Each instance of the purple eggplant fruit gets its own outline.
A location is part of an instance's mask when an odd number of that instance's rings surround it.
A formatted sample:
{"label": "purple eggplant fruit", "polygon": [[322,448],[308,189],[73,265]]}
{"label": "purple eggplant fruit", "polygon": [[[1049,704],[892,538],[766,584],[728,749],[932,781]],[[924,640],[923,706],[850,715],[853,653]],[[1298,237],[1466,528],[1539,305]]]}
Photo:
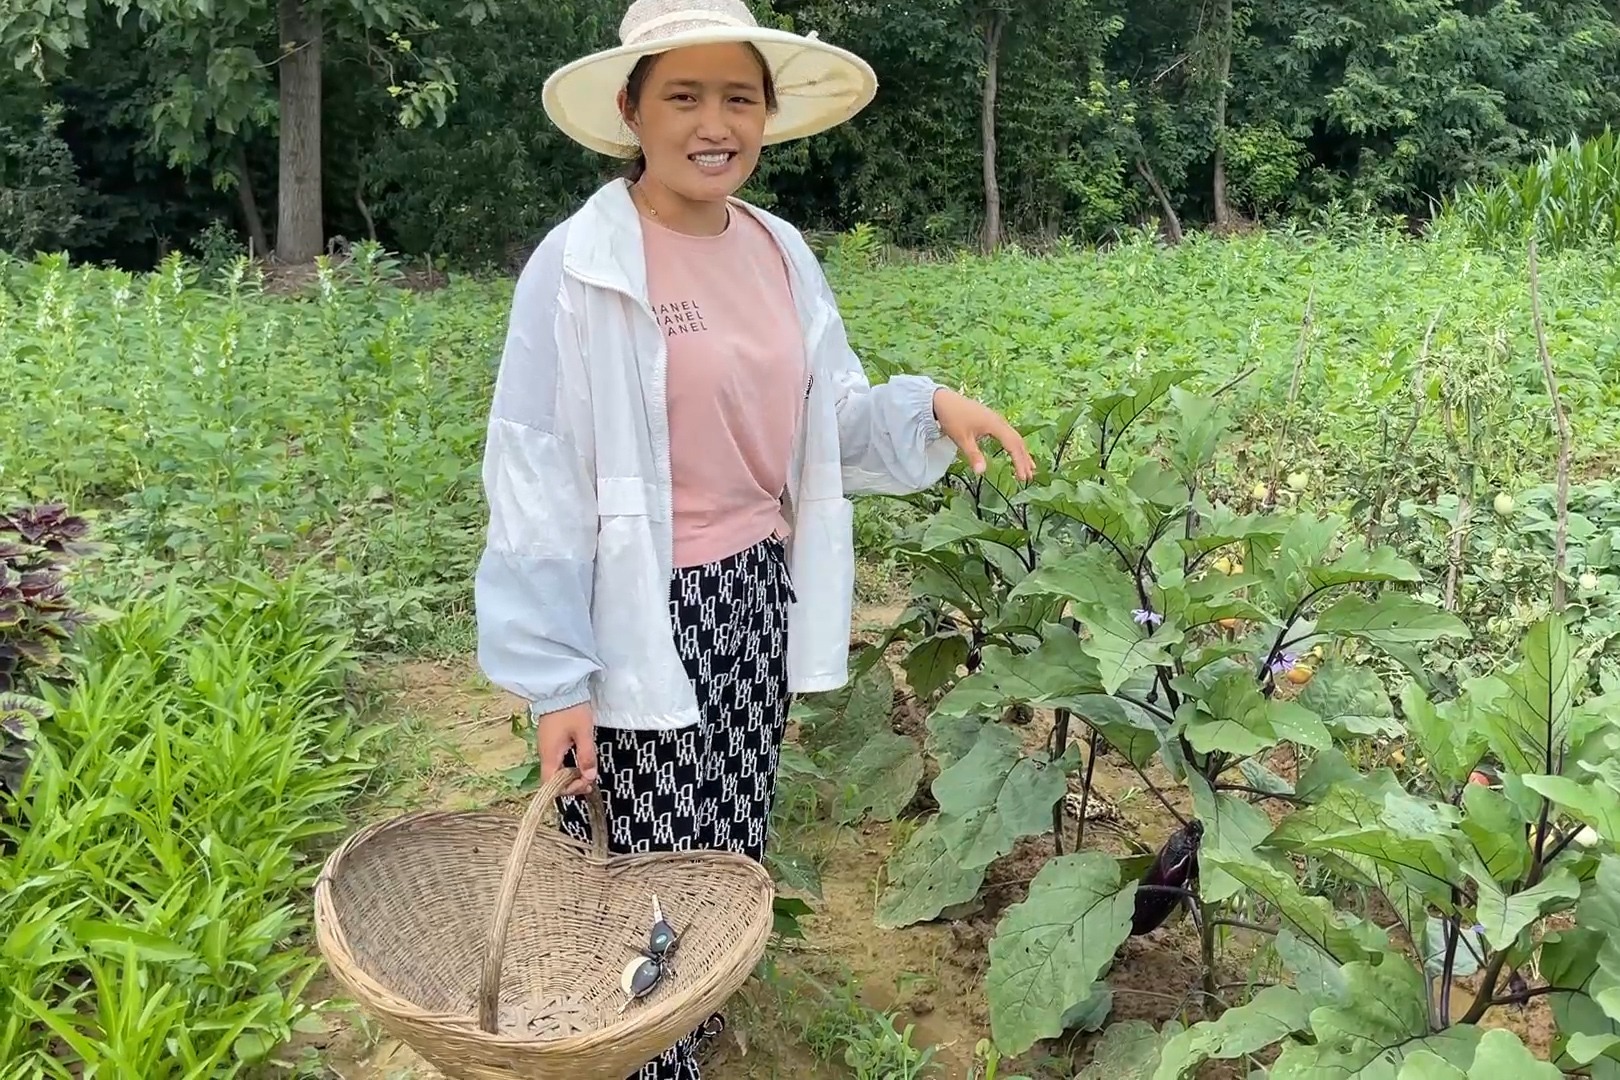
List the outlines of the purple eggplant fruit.
{"label": "purple eggplant fruit", "polygon": [[1131,936],[1142,936],[1160,927],[1183,898],[1176,890],[1193,890],[1198,876],[1198,853],[1204,830],[1201,820],[1193,819],[1167,838],[1153,863],[1140,879],[1135,897]]}

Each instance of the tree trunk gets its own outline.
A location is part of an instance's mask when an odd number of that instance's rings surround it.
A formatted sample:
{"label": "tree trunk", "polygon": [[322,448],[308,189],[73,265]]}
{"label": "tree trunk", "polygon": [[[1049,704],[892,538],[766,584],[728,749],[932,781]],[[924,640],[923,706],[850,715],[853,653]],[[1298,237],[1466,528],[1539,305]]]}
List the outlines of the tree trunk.
{"label": "tree trunk", "polygon": [[986,71],[983,91],[981,120],[983,155],[983,176],[985,191],[985,210],[981,246],[986,253],[994,252],[1000,246],[1002,238],[1001,203],[996,164],[996,105],[998,89],[999,50],[1006,19],[1006,12],[996,7],[991,11],[984,32]]}
{"label": "tree trunk", "polygon": [[233,153],[233,170],[236,176],[240,207],[251,242],[251,255],[255,258],[266,258],[270,253],[270,247],[262,216],[257,203],[244,146],[238,144]]}
{"label": "tree trunk", "polygon": [[1148,185],[1158,200],[1165,217],[1165,228],[1171,244],[1179,244],[1184,238],[1182,225],[1166,191],[1145,159],[1137,159],[1136,168],[1139,174]]}
{"label": "tree trunk", "polygon": [[279,64],[279,101],[280,107],[277,259],[285,264],[310,262],[323,250],[323,228],[321,138],[322,73],[321,68],[322,29],[320,12],[298,0],[278,0],[279,32],[284,51]]}
{"label": "tree trunk", "polygon": [[1230,79],[1234,29],[1233,0],[1219,0],[1217,11],[1219,41],[1216,60],[1217,76],[1214,131],[1216,140],[1213,158],[1213,186],[1214,216],[1217,230],[1231,227],[1233,214],[1228,200],[1224,153],[1228,91]]}

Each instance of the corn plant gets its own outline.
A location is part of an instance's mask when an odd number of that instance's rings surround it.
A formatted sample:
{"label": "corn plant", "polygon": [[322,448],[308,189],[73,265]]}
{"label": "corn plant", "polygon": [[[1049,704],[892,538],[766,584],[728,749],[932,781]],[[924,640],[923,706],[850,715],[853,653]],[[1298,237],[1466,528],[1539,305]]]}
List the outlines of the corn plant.
{"label": "corn plant", "polygon": [[1541,246],[1549,250],[1607,244],[1620,240],[1620,135],[1607,127],[1601,134],[1587,139],[1573,138],[1563,146],[1547,145],[1538,159],[1490,185],[1469,183],[1447,205],[1446,212],[1478,242],[1491,245],[1506,244],[1518,251],[1533,233]]}

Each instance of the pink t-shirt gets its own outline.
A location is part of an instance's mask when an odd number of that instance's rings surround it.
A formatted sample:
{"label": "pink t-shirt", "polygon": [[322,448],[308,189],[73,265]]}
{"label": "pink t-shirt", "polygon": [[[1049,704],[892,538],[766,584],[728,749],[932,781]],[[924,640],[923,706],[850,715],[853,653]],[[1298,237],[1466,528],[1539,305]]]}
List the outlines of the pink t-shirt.
{"label": "pink t-shirt", "polygon": [[746,211],[733,210],[727,228],[716,237],[681,234],[648,219],[643,221],[650,298],[668,347],[667,404],[670,424],[675,566],[690,567],[726,558],[774,534],[787,535],[781,500],[808,381],[801,332],[782,255],[767,229]]}

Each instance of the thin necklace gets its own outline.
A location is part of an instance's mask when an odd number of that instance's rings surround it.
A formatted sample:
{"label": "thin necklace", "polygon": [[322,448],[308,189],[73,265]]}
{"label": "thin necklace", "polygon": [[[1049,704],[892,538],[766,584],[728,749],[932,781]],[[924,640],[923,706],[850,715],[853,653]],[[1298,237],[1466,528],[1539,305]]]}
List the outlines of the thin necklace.
{"label": "thin necklace", "polygon": [[[632,185],[632,191],[640,191],[640,203],[649,216],[656,219],[660,217],[659,212],[652,202],[646,190],[641,181],[637,180]],[[726,225],[729,226],[731,215],[730,207],[726,206]]]}
{"label": "thin necklace", "polygon": [[656,208],[652,203],[639,179],[634,186],[641,192],[641,203],[651,217],[657,218],[659,214]]}

